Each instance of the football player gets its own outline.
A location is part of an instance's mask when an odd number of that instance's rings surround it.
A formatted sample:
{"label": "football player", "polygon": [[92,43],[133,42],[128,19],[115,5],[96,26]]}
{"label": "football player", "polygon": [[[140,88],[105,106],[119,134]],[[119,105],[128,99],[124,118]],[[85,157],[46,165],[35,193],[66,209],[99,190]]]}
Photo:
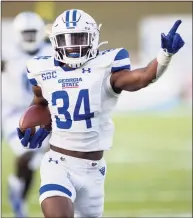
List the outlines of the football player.
{"label": "football player", "polygon": [[4,66],[2,77],[2,126],[4,139],[11,147],[17,157],[14,163],[14,175],[10,175],[8,179],[9,191],[9,199],[15,215],[17,217],[27,217],[27,213],[25,209],[25,200],[33,179],[34,172],[39,166],[41,158],[40,157],[43,153],[44,149],[34,152],[27,150],[22,146],[15,130],[15,125],[17,125],[21,116],[32,101],[33,97],[32,87],[27,78],[27,73],[26,62],[35,55],[49,54],[53,54],[51,47],[44,43],[45,31],[45,26],[43,20],[38,14],[31,12],[22,12],[16,16],[13,22],[13,27],[14,33],[13,37],[16,41],[13,43],[15,47],[11,47],[8,51],[8,46],[3,50]]}
{"label": "football player", "polygon": [[[104,197],[104,184],[106,172],[106,165],[103,155],[104,151],[109,150],[112,144],[112,140],[114,128],[111,120],[110,115],[117,102],[120,95],[123,90],[131,92],[139,90],[158,80],[166,70],[173,56],[185,44],[180,35],[176,32],[181,22],[177,20],[167,35],[161,34],[161,48],[156,58],[143,68],[139,69],[131,70],[129,55],[127,50],[123,48],[112,49],[100,52],[99,47],[102,43],[99,44],[99,39],[100,27],[90,15],[81,10],[74,9],[65,11],[57,17],[52,27],[50,38],[55,54],[54,56],[37,57],[28,62],[28,76],[29,80],[33,86],[34,96],[33,104],[40,104],[49,107],[52,117],[52,126],[50,142],[50,150],[44,155],[40,169],[41,180],[40,195],[40,202],[43,213],[45,217],[101,217],[103,213]],[[23,134],[18,128],[18,135],[24,147],[29,148],[38,148],[42,141],[50,133],[46,129],[40,128],[33,137],[30,137],[31,129],[27,129]]]}

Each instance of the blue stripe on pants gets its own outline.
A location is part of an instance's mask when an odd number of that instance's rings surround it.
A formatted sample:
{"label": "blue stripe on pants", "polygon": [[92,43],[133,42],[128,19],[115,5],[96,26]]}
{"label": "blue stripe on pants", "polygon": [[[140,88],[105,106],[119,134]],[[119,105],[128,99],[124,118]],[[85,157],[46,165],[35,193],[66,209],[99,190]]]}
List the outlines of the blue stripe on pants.
{"label": "blue stripe on pants", "polygon": [[39,191],[40,195],[41,195],[45,192],[50,191],[58,191],[62,192],[66,194],[70,197],[72,196],[72,193],[66,188],[60,185],[56,184],[49,184],[42,186]]}

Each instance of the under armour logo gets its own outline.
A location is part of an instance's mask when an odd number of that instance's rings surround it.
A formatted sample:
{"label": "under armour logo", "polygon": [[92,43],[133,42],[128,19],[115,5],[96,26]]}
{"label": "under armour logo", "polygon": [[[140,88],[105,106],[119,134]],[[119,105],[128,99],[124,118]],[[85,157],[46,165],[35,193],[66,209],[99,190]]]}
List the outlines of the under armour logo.
{"label": "under armour logo", "polygon": [[56,162],[54,163],[58,164],[58,160],[54,160],[51,158],[49,158],[48,162]]}
{"label": "under armour logo", "polygon": [[104,177],[105,173],[105,167],[103,167],[100,169],[99,170]]}
{"label": "under armour logo", "polygon": [[86,73],[85,72],[91,73],[91,68],[86,68],[88,69],[82,68],[82,73]]}

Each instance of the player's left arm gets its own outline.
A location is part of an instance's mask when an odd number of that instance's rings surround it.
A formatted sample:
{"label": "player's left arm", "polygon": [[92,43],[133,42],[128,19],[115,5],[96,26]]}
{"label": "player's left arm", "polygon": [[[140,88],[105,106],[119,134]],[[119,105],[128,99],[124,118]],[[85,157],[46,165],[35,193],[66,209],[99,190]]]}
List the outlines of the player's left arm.
{"label": "player's left arm", "polygon": [[162,48],[160,52],[157,57],[149,63],[146,67],[138,69],[132,70],[127,70],[127,69],[116,72],[111,74],[110,82],[112,87],[115,92],[119,93],[123,90],[128,91],[136,91],[147,86],[152,83],[156,81],[164,73],[168,66],[171,60],[173,55],[178,52],[180,48],[184,45],[184,42],[180,35],[176,32],[178,28],[181,23],[181,20],[177,20],[167,35],[161,34],[161,46]]}

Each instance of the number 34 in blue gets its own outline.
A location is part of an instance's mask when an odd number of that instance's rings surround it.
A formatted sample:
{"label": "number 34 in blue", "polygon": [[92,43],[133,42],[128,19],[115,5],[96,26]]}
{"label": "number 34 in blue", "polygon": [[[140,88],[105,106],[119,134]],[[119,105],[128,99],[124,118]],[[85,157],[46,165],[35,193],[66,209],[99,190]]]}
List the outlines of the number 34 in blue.
{"label": "number 34 in blue", "polygon": [[[73,115],[73,119],[74,121],[78,121],[85,120],[87,128],[91,128],[92,127],[91,118],[95,117],[94,116],[94,112],[91,113],[90,110],[89,94],[88,89],[82,89],[84,90],[80,90],[75,107]],[[69,97],[67,92],[65,91],[57,91],[53,93],[52,94],[52,104],[53,106],[57,106],[57,100],[60,99],[63,101],[63,106],[57,108],[58,110],[58,114],[64,115],[66,120],[67,121],[61,121],[59,117],[57,115],[55,116],[56,120],[56,124],[58,128],[63,129],[70,129],[72,125],[72,118],[68,110],[69,106]],[[80,114],[80,110],[82,103],[84,106],[84,114]]]}

